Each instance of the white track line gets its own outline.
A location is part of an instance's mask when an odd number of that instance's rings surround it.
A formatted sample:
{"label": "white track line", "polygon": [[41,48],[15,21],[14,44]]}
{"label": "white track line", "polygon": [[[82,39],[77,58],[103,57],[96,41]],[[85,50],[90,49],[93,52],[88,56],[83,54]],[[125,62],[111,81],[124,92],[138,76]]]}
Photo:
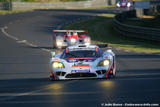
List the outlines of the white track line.
{"label": "white track line", "polygon": [[[8,27],[7,26],[3,26],[5,27],[1,28],[2,33],[6,36],[14,40],[16,40],[17,43],[22,43],[32,47],[38,47],[38,46],[28,42],[27,40],[21,40],[18,38],[12,35],[7,32],[6,33],[6,29],[8,29]],[[40,48],[41,50],[47,52],[51,52],[51,50],[43,48]]]}
{"label": "white track line", "polygon": [[1,28],[2,33],[6,34],[4,35],[12,39],[18,41],[16,40],[20,40],[18,38],[11,35],[6,32],[5,29],[7,29],[7,27],[2,27],[4,28]]}
{"label": "white track line", "polygon": [[42,91],[40,90],[36,90],[34,91],[22,93],[13,94],[11,92],[10,95],[5,98],[1,98],[0,101],[3,101],[15,99],[17,97],[31,95],[32,93],[36,93]]}
{"label": "white track line", "polygon": [[74,92],[55,92],[57,93],[49,92],[39,92],[39,90],[37,90],[37,91],[33,93],[34,92],[30,93],[20,93],[22,94],[14,93],[4,93],[0,94],[0,96],[18,96],[16,95],[22,96],[33,95],[31,96],[42,95],[40,96],[45,95],[72,95],[85,94],[83,95],[88,94],[96,94],[101,92],[93,92],[87,91],[89,92],[84,91]]}
{"label": "white track line", "polygon": [[26,40],[19,40],[21,41],[17,41],[17,43],[24,43],[28,41]]}

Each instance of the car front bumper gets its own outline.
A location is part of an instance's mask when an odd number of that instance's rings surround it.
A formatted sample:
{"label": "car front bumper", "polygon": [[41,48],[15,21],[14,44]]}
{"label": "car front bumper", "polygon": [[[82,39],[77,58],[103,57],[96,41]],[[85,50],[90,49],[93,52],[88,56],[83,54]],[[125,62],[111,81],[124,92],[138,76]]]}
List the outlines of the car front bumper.
{"label": "car front bumper", "polygon": [[56,80],[60,80],[71,79],[79,79],[94,78],[107,78],[108,72],[109,74],[110,67],[99,67],[95,68],[88,68],[90,69],[89,72],[74,72],[73,74],[72,70],[67,70],[63,68],[64,69],[60,68],[62,69],[53,69],[52,68],[51,73],[53,73],[56,78]]}

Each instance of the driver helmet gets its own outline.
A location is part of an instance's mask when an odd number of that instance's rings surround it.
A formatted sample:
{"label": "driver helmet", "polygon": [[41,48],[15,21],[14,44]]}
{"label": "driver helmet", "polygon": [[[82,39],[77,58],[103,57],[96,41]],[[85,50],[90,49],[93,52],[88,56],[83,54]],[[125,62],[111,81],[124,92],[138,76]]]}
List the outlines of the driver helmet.
{"label": "driver helmet", "polygon": [[71,34],[69,31],[67,34],[68,37],[72,35]]}

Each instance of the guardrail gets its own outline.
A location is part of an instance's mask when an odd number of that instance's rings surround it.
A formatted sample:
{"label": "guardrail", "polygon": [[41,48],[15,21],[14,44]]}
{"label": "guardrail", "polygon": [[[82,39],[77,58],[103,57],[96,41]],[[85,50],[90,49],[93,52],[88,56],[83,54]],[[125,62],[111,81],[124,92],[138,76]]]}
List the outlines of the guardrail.
{"label": "guardrail", "polygon": [[131,18],[136,17],[136,11],[134,10],[126,12],[124,12],[119,14],[115,16],[114,21],[114,29],[121,34],[128,37],[131,37],[143,39],[156,41],[160,41],[160,29],[152,28],[145,27],[141,27],[129,25],[123,23],[123,21],[129,19],[127,18]]}

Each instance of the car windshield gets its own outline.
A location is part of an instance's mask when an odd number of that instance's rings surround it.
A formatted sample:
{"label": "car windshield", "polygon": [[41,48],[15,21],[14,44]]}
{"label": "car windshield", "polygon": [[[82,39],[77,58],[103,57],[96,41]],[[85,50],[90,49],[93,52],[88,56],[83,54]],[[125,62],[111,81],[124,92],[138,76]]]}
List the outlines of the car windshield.
{"label": "car windshield", "polygon": [[93,50],[80,50],[76,51],[70,51],[67,53],[62,55],[63,60],[64,59],[71,58],[81,58],[92,57],[96,57],[94,58],[100,57],[100,53]]}

